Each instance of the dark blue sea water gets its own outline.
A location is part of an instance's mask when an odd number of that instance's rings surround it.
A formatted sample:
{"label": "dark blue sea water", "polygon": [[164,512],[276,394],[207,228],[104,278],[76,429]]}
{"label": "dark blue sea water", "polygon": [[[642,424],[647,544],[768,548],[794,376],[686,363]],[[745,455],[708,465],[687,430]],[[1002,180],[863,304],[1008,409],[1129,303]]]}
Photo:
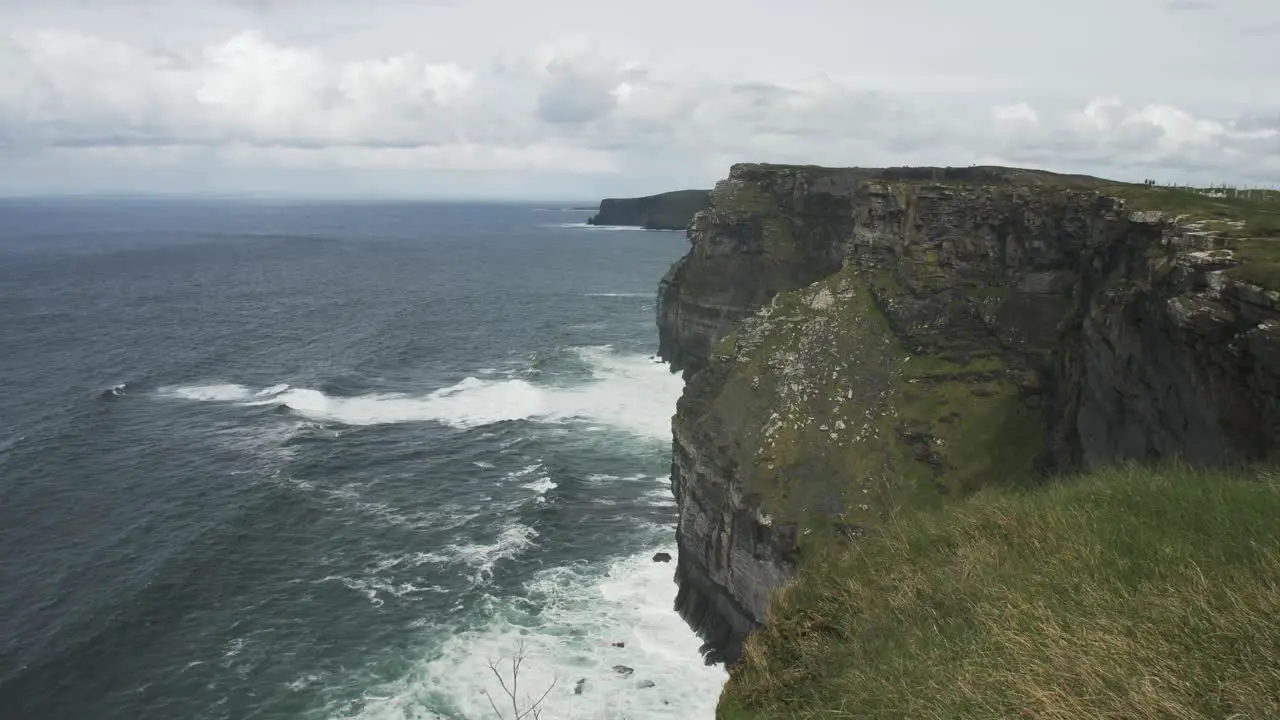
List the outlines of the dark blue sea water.
{"label": "dark blue sea water", "polygon": [[485,663],[527,648],[521,687],[536,694],[555,681],[543,718],[710,718],[724,673],[701,665],[697,641],[672,611],[672,567],[649,559],[658,550],[673,551],[674,506],[668,486],[669,422],[681,381],[649,358],[656,345],[652,304],[657,280],[687,246],[681,234],[582,228],[585,212],[498,205],[74,200],[0,202],[0,718],[70,718],[494,718],[484,691],[502,696]]}

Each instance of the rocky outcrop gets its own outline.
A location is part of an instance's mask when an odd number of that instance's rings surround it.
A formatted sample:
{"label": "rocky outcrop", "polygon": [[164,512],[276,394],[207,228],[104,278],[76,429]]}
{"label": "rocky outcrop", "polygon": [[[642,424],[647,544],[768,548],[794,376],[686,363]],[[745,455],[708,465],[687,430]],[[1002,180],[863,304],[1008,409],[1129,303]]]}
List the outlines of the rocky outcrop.
{"label": "rocky outcrop", "polygon": [[1165,213],[1136,211],[1114,184],[1092,178],[999,168],[836,169],[739,164],[689,226],[690,250],[663,279],[658,293],[659,354],[690,378],[673,420],[673,489],[680,506],[677,608],[705,638],[710,659],[736,660],[744,634],[767,619],[770,593],[791,576],[805,555],[883,521],[898,508],[940,502],[989,484],[1024,480],[1042,471],[1175,456],[1214,465],[1271,455],[1280,427],[1280,295],[1234,277],[1239,260],[1227,240]]}
{"label": "rocky outcrop", "polygon": [[697,212],[707,207],[710,191],[704,190],[681,190],[643,197],[601,200],[598,213],[587,220],[588,224],[606,226],[630,226],[658,230],[685,230]]}

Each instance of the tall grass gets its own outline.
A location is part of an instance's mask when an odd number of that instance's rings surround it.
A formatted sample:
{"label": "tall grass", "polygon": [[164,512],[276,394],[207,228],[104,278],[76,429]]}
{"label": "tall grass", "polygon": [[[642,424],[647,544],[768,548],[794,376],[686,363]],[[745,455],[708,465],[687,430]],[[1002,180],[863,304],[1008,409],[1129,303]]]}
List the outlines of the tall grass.
{"label": "tall grass", "polygon": [[1280,481],[1266,470],[1223,474],[1171,466],[1156,469],[1129,467],[1091,474],[1038,489],[982,491],[969,500],[941,510],[904,515],[878,533],[805,564],[795,582],[777,595],[770,625],[748,641],[743,662],[735,667],[720,702],[720,718],[909,718],[919,720],[991,718],[1171,720],[1280,718]]}

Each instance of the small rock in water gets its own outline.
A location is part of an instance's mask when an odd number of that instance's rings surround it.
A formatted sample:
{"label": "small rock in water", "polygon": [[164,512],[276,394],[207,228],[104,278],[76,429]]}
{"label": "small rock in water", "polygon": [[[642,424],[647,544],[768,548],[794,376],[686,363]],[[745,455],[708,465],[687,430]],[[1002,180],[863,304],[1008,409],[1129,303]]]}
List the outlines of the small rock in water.
{"label": "small rock in water", "polygon": [[651,680],[644,680],[637,686],[641,689],[645,689],[655,687],[656,683]]}
{"label": "small rock in water", "polygon": [[633,668],[623,665],[615,665],[612,669],[619,674],[626,676],[630,675],[634,672]]}
{"label": "small rock in water", "polygon": [[583,691],[586,680],[586,678],[581,678],[575,683],[574,690],[574,695],[581,695]]}
{"label": "small rock in water", "polygon": [[670,562],[672,558],[670,554],[665,552],[658,552],[653,557],[653,562]]}
{"label": "small rock in water", "polygon": [[624,648],[625,646],[625,642],[621,641],[616,641],[611,643],[612,646],[616,648]]}

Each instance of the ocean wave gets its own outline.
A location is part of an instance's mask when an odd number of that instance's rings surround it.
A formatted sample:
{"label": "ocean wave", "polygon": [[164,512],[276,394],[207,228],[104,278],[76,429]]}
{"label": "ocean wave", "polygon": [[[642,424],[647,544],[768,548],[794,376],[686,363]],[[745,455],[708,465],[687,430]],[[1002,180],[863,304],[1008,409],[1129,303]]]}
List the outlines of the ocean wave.
{"label": "ocean wave", "polygon": [[586,481],[594,485],[601,485],[612,484],[622,482],[633,482],[648,479],[649,475],[641,473],[624,476],[604,473],[591,473],[586,476]]}
{"label": "ocean wave", "polygon": [[595,231],[619,231],[642,232],[648,231],[646,229],[634,226],[595,225],[584,222],[576,222],[572,223],[556,223],[543,225],[543,227],[553,228],[576,229]]}
{"label": "ocean wave", "polygon": [[210,384],[164,387],[159,392],[162,396],[192,401],[232,403],[248,406],[271,405],[311,420],[357,426],[420,422],[435,422],[462,429],[520,420],[549,423],[581,421],[626,430],[638,435],[661,440],[669,439],[671,414],[682,387],[682,380],[650,356],[614,354],[609,346],[575,348],[575,353],[589,366],[590,378],[578,384],[563,387],[542,385],[522,379],[483,379],[470,376],[455,384],[421,396],[398,393],[369,394],[350,397],[333,396],[314,389],[292,387],[282,383],[256,391],[242,384]]}
{"label": "ocean wave", "polygon": [[[553,481],[549,475],[541,471],[545,469],[542,461],[538,460],[506,474],[503,482],[518,481],[522,488],[532,491],[535,495],[535,500],[540,503],[545,502],[545,496],[547,492],[558,487],[557,483]],[[514,503],[508,502],[505,510],[513,510],[523,503],[522,499],[517,498]],[[531,481],[526,482],[531,477],[535,478]]]}
{"label": "ocean wave", "polygon": [[382,527],[397,527],[409,530],[420,531],[426,530],[437,531],[451,530],[463,526],[481,516],[480,509],[451,504],[435,507],[431,510],[407,509],[385,502],[365,499],[358,485],[329,486],[291,476],[284,476],[280,482],[296,491],[308,494],[336,511],[354,513],[370,518]]}
{"label": "ocean wave", "polygon": [[541,496],[546,494],[549,490],[556,489],[559,485],[547,477],[543,477],[533,482],[523,485],[524,488],[531,490]]}
{"label": "ocean wave", "polygon": [[533,546],[538,533],[531,527],[517,522],[506,526],[492,542],[465,542],[450,544],[436,552],[426,553],[421,556],[422,561],[445,566],[452,565],[463,565],[471,571],[466,576],[472,586],[485,585],[492,581],[495,566],[500,561],[514,558]]}
{"label": "ocean wave", "polygon": [[399,598],[408,595],[423,593],[447,593],[448,590],[437,585],[429,585],[419,586],[409,582],[396,583],[388,579],[376,577],[360,577],[338,576],[330,575],[313,582],[317,584],[329,582],[336,582],[363,595],[376,607],[381,607],[385,602],[384,596]]}
{"label": "ocean wave", "polygon": [[161,388],[158,392],[163,396],[195,401],[220,402],[233,402],[250,400],[254,397],[255,393],[245,386],[237,384],[209,384],[205,385],[179,386]]}
{"label": "ocean wave", "polygon": [[118,383],[100,392],[99,395],[100,399],[107,400],[114,400],[123,397],[126,393],[127,383]]}
{"label": "ocean wave", "polygon": [[644,492],[644,496],[648,499],[648,504],[655,507],[674,507],[677,505],[670,487],[666,488],[661,488]]}

